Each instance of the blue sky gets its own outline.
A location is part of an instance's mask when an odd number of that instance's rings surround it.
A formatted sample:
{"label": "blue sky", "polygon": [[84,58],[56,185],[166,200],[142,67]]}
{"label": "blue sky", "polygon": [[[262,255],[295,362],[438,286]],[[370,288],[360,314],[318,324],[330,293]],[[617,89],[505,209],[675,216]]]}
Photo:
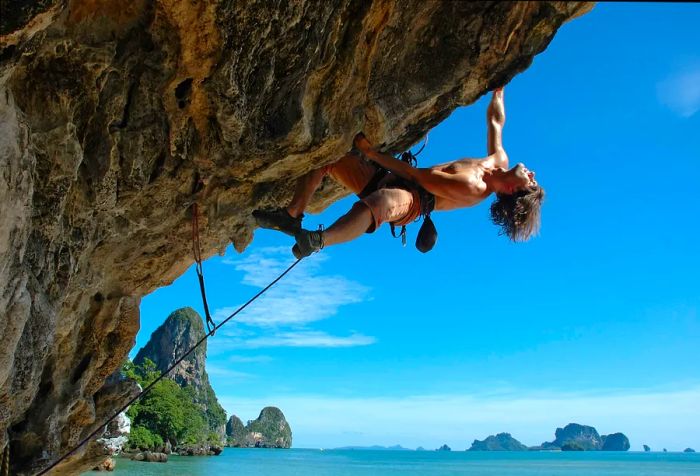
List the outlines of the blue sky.
{"label": "blue sky", "polygon": [[[591,13],[563,26],[547,50],[506,87],[505,146],[513,163],[521,161],[534,171],[547,192],[541,236],[525,244],[510,244],[488,220],[488,202],[474,208],[434,214],[440,238],[434,250],[423,256],[411,246],[419,225],[409,226],[409,245],[405,248],[384,229],[306,259],[285,279],[209,341],[207,368],[218,396],[228,413],[252,420],[266,404],[281,407],[293,429],[295,447],[328,447],[373,444],[436,447],[446,442],[454,449],[468,448],[472,440],[506,430],[529,446],[553,439],[554,429],[573,421],[594,426],[602,433],[625,432],[635,449],[700,447],[700,326],[699,309],[700,157],[700,4],[598,4]],[[220,321],[292,262],[290,237],[258,229],[253,244],[240,256],[230,246],[225,255],[205,262],[209,301]],[[420,156],[421,165],[486,155],[485,113],[488,97],[457,111],[430,133],[429,145]],[[144,298],[135,352],[172,310],[186,305],[202,310],[193,268],[175,282]],[[330,223],[354,202],[351,197],[304,221],[308,227]]]}

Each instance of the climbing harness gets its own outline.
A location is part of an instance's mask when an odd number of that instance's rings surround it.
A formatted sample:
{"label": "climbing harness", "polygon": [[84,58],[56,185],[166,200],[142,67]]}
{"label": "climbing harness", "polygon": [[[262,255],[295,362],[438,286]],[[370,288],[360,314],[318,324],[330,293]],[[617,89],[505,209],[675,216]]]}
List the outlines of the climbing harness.
{"label": "climbing harness", "polygon": [[[219,324],[215,324],[209,314],[204,287],[204,281],[201,263],[201,252],[199,242],[197,208],[196,201],[193,205],[193,249],[197,266],[197,270],[207,321],[208,332],[188,350],[181,357],[140,392],[119,409],[107,420],[70,450],[46,468],[37,474],[37,476],[45,475],[52,469],[99,433],[105,429],[107,425],[121,413],[151,390],[153,386],[161,380],[177,366],[188,356],[220,328],[258,298],[290,272],[301,260],[301,257],[293,263],[276,278],[265,287],[237,309]],[[9,461],[9,444],[2,459]]]}
{"label": "climbing harness", "polygon": [[[424,253],[432,249],[437,239],[437,231],[430,215],[435,206],[435,196],[428,192],[418,184],[412,181],[398,177],[396,177],[394,184],[403,186],[408,189],[416,190],[419,195],[421,209],[419,217],[416,220],[423,218],[423,222],[417,236],[415,245],[418,250]],[[377,190],[380,182],[386,177],[390,171],[380,166],[378,170],[358,196],[362,199]],[[409,150],[402,153],[397,158],[407,163],[413,167],[417,167],[417,157],[424,149],[428,142],[428,136],[426,135],[425,141],[418,151],[414,154]],[[390,229],[391,233],[394,238],[400,238],[404,247],[406,246],[406,225],[402,225],[400,230],[397,235],[395,224],[390,223]]]}

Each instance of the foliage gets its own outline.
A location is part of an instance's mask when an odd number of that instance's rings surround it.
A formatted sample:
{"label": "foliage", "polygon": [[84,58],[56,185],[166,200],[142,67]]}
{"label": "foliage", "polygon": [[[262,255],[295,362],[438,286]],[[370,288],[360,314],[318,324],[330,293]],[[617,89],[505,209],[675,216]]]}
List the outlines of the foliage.
{"label": "foliage", "polygon": [[129,435],[128,445],[130,449],[146,450],[150,450],[154,451],[163,446],[163,441],[159,434],[154,434],[146,428],[141,426],[137,426],[132,428]]}
{"label": "foliage", "polygon": [[585,449],[579,442],[573,441],[569,441],[567,442],[561,446],[561,450],[564,451],[585,451]]}
{"label": "foliage", "polygon": [[[168,441],[174,446],[181,444],[195,444],[213,441],[220,442],[220,437],[210,430],[208,416],[196,402],[196,391],[190,386],[182,388],[172,380],[166,378],[157,382],[141,400],[132,405],[127,412],[132,421],[132,429],[129,439],[131,447],[144,447],[152,449],[162,446],[164,441]],[[122,372],[126,377],[134,378],[143,388],[153,382],[159,374],[154,363],[146,358],[142,364],[138,366],[128,361],[123,367]],[[212,433],[217,436],[212,438]]]}
{"label": "foliage", "polygon": [[210,385],[204,386],[205,397],[205,401],[207,405],[206,418],[210,428],[223,428],[226,424],[226,413],[222,406],[219,404],[213,389]]}

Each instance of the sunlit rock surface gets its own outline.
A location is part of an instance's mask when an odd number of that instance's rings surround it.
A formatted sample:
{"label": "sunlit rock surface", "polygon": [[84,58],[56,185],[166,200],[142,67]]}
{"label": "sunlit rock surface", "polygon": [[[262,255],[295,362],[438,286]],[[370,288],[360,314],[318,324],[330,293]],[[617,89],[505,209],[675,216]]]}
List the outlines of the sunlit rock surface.
{"label": "sunlit rock surface", "polygon": [[[528,67],[534,55],[544,50],[562,23],[590,9],[590,3],[538,2],[315,1],[311,2],[143,0],[124,2],[106,0],[5,0],[0,19],[0,347],[0,450],[11,442],[13,474],[27,474],[49,464],[99,425],[133,390],[105,380],[123,363],[139,327],[139,298],[173,280],[192,264],[189,206],[195,199],[201,206],[202,243],[207,257],[233,243],[240,252],[253,238],[252,208],[282,203],[289,196],[294,179],[309,170],[334,160],[349,148],[353,134],[362,129],[373,142],[394,153],[414,143],[459,105],[467,105]],[[74,473],[90,467],[86,454],[103,451],[94,443],[76,453],[59,467],[61,473]],[[327,185],[317,197],[313,208],[318,211],[346,192]]]}

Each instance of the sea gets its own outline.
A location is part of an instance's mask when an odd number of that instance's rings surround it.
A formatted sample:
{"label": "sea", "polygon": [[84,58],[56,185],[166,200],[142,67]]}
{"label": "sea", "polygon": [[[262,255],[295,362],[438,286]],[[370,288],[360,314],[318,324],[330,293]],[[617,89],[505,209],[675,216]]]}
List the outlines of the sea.
{"label": "sea", "polygon": [[[370,475],[453,476],[633,476],[700,476],[700,453],[614,452],[522,452],[404,451],[281,449],[245,449],[227,448],[220,456],[198,457],[170,456],[168,463],[149,463],[132,461],[118,456],[114,476],[213,475],[257,476],[366,476]],[[90,472],[83,475],[93,476],[97,473]]]}

